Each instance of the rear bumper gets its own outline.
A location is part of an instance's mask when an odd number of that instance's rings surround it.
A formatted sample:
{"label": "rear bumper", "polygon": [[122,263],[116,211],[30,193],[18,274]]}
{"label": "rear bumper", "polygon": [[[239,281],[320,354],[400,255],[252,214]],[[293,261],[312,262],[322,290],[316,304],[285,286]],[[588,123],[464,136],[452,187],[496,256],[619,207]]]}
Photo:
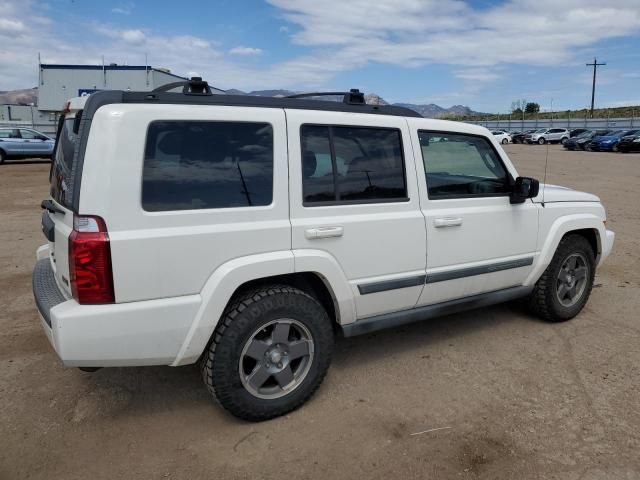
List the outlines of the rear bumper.
{"label": "rear bumper", "polygon": [[193,295],[156,300],[104,305],[81,305],[72,299],[66,299],[59,290],[48,258],[37,261],[33,274],[33,291],[42,326],[51,344],[64,365],[88,367],[166,365],[173,363],[201,304],[201,296]]}

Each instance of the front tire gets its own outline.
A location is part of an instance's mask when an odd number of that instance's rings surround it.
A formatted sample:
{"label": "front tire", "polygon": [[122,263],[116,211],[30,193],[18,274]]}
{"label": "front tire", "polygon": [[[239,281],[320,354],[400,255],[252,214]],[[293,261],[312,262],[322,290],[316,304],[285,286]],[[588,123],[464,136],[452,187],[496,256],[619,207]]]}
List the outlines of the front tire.
{"label": "front tire", "polygon": [[224,408],[237,417],[252,421],[262,421],[283,415],[299,407],[309,399],[322,382],[330,364],[334,338],[331,320],[319,302],[305,292],[289,286],[276,285],[256,289],[239,296],[230,304],[223,315],[201,360],[201,372],[208,390]]}
{"label": "front tire", "polygon": [[544,145],[546,142],[545,138],[542,137],[538,139],[538,144],[540,145]]}
{"label": "front tire", "polygon": [[0,164],[3,164],[5,162],[6,158],[6,153],[2,150],[0,150]]}
{"label": "front tire", "polygon": [[568,320],[574,317],[581,311],[588,300],[593,284],[595,273],[595,257],[591,246],[585,237],[575,234],[569,234],[562,239],[551,262],[537,283],[529,297],[529,309],[538,316],[550,322],[559,322]]}
{"label": "front tire", "polygon": [[504,139],[500,142],[504,145],[504,144],[508,144],[508,142],[509,144],[508,139],[504,138],[506,139]]}

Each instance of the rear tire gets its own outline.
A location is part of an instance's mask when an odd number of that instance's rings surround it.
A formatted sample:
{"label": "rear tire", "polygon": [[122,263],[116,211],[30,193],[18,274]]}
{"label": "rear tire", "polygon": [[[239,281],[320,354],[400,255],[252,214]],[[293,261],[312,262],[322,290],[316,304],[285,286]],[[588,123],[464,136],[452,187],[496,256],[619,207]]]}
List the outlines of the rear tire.
{"label": "rear tire", "polygon": [[544,145],[546,142],[545,138],[542,137],[538,139],[538,144],[540,145]]}
{"label": "rear tire", "polygon": [[561,140],[561,144],[564,145],[567,143],[568,139],[569,138],[563,137]]}
{"label": "rear tire", "polygon": [[582,235],[571,234],[564,237],[561,241],[550,264],[535,285],[534,289],[528,298],[528,307],[531,312],[543,319],[552,322],[560,322],[568,320],[574,317],[581,311],[588,300],[593,284],[595,273],[595,260],[594,253],[590,244]]}
{"label": "rear tire", "polygon": [[320,303],[306,293],[290,286],[274,285],[255,289],[238,296],[232,301],[223,315],[201,360],[201,372],[207,388],[217,401],[234,416],[251,421],[262,421],[283,415],[299,407],[309,399],[322,382],[330,364],[334,338],[331,320]]}
{"label": "rear tire", "polygon": [[6,158],[6,153],[2,150],[0,150],[0,164],[3,164],[5,162]]}

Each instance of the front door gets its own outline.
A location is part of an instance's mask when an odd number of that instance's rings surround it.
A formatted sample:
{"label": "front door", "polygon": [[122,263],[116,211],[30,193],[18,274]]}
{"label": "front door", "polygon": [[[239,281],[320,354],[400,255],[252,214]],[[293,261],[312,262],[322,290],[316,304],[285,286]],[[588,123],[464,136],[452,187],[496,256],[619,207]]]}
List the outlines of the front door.
{"label": "front door", "polygon": [[517,173],[508,170],[501,158],[502,150],[494,139],[480,135],[440,132],[434,130],[429,120],[410,120],[416,155],[423,157],[417,162],[423,208],[427,231],[427,281],[418,304],[426,305],[521,285],[531,270],[536,251],[538,222],[538,208],[530,199],[521,204],[510,204],[509,195],[510,185]]}
{"label": "front door", "polygon": [[405,118],[362,114],[337,114],[333,112],[313,112],[313,116],[302,110],[286,110],[290,167],[290,213],[292,228],[292,245],[294,253],[314,251],[319,256],[329,256],[341,269],[349,284],[355,301],[357,319],[414,307],[424,286],[426,259],[426,243],[424,217],[420,210],[418,188],[408,127]]}

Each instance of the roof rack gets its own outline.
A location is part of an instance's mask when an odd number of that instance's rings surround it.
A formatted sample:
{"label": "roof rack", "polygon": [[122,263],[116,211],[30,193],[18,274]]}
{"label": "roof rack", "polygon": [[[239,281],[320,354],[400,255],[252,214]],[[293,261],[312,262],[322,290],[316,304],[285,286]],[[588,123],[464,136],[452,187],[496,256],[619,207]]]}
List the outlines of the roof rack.
{"label": "roof rack", "polygon": [[285,96],[284,98],[303,98],[323,96],[336,96],[343,95],[343,103],[351,105],[366,104],[364,94],[357,89],[350,89],[350,92],[317,92],[303,93]]}
{"label": "roof rack", "polygon": [[183,88],[182,93],[188,95],[213,95],[207,81],[203,81],[201,77],[192,77],[187,81],[174,82],[160,86],[152,90],[152,92],[166,92],[182,86]]}

